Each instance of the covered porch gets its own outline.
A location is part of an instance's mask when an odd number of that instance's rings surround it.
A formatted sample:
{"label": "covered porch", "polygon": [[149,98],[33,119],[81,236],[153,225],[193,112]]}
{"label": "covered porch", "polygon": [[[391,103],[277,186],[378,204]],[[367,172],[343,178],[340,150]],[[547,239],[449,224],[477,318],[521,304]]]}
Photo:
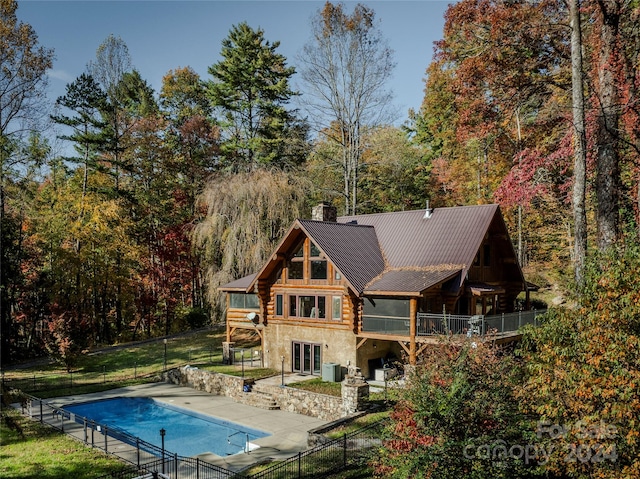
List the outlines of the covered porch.
{"label": "covered porch", "polygon": [[438,342],[441,335],[485,338],[503,342],[515,340],[520,337],[520,328],[528,324],[538,325],[539,317],[547,311],[520,311],[488,315],[482,314],[468,315],[447,313],[446,304],[442,303],[442,313],[422,312],[420,306],[425,304],[424,297],[412,297],[408,298],[378,298],[365,300],[357,334],[358,338],[357,348],[364,354],[367,348],[363,347],[369,342],[380,341],[397,343],[408,359],[409,364],[416,364],[417,356],[427,347]]}
{"label": "covered porch", "polygon": [[359,336],[400,336],[405,338],[412,335],[412,329],[416,329],[414,334],[417,338],[441,335],[485,336],[489,335],[498,336],[516,332],[523,326],[527,324],[537,325],[537,318],[547,311],[530,310],[492,315],[457,315],[446,313],[435,314],[431,313],[416,313],[416,327],[412,328],[412,318],[382,317],[363,316],[362,327]]}

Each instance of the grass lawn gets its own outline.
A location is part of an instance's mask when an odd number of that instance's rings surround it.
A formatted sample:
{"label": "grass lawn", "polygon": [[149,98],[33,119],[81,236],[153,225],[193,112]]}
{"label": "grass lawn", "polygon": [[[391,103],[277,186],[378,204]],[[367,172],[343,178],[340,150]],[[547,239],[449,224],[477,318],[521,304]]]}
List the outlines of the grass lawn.
{"label": "grass lawn", "polygon": [[0,462],[0,476],[4,479],[32,478],[45,479],[64,479],[68,478],[81,479],[93,479],[99,476],[118,471],[127,467],[116,458],[108,456],[99,451],[92,449],[73,439],[44,425],[21,416],[17,412],[9,410],[3,410],[11,422],[17,424],[22,430],[23,437],[15,430],[8,427],[4,419],[0,424],[0,443],[1,447]]}
{"label": "grass lawn", "polygon": [[[165,342],[158,340],[118,346],[88,353],[79,358],[74,369],[70,372],[58,364],[48,364],[6,371],[5,376],[8,385],[20,388],[40,398],[49,398],[72,394],[83,394],[154,381],[164,369]],[[23,431],[24,436],[9,428],[4,417],[0,428],[0,479],[18,478],[94,478],[127,467],[116,458],[94,450],[71,438],[46,426],[23,417],[7,407],[2,409],[2,416],[8,415],[8,422],[18,424]],[[222,342],[225,338],[224,331],[206,330],[168,339],[166,343],[166,369],[187,364],[211,371],[239,376],[243,374],[242,365],[222,365]],[[260,378],[278,374],[278,371],[253,366],[247,361],[244,368],[244,378]],[[255,344],[254,338],[249,336],[236,342],[236,347],[250,347]]]}
{"label": "grass lawn", "polygon": [[[165,355],[165,344],[163,340],[118,346],[82,355],[71,372],[56,364],[6,371],[5,378],[10,386],[20,388],[38,397],[47,398],[72,394],[83,394],[154,381],[164,369]],[[52,429],[23,417],[10,409],[3,409],[2,415],[8,414],[9,421],[20,425],[23,435],[8,427],[4,420],[0,426],[0,478],[6,479],[34,477],[39,479],[94,478],[127,467],[117,459],[94,450]],[[251,366],[249,361],[245,362],[244,369],[240,364],[222,365],[222,343],[226,335],[222,331],[206,330],[166,340],[166,369],[188,364],[205,370],[257,379],[277,375],[279,371],[266,368]],[[341,396],[341,383],[323,382],[319,378],[289,385],[303,389],[335,396]],[[371,472],[366,465],[357,467],[353,466],[342,473],[325,477],[352,479],[371,477]],[[336,437],[375,421],[378,417],[371,419],[360,419],[351,426],[336,432]],[[248,336],[236,343],[236,347],[249,348],[255,344],[255,338]]]}
{"label": "grass lawn", "polygon": [[[113,347],[85,354],[80,357],[72,371],[68,371],[59,364],[51,364],[6,371],[5,376],[8,385],[42,398],[94,392],[153,381],[164,370],[165,354],[165,344],[163,340],[157,340]],[[167,339],[166,346],[166,365],[167,369],[188,364],[209,370],[238,376],[242,375],[242,366],[237,364],[231,366],[222,364],[222,342],[225,338],[225,332],[217,330],[206,330]],[[253,367],[246,360],[244,370],[244,377],[257,378],[278,374],[275,370]],[[249,347],[255,344],[255,340],[251,335],[236,341],[236,347]]]}
{"label": "grass lawn", "polygon": [[318,393],[340,397],[341,395],[341,383],[337,382],[329,382],[323,381],[320,377],[308,380],[287,384],[291,387],[308,391]]}

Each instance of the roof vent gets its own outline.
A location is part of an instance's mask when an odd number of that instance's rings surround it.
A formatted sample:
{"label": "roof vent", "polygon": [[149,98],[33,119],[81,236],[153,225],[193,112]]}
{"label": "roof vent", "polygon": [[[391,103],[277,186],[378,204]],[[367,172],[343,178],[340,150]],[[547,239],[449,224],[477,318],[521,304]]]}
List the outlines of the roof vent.
{"label": "roof vent", "polygon": [[430,208],[429,200],[426,201],[426,206],[425,213],[423,219],[427,219],[431,217],[433,212],[433,209]]}

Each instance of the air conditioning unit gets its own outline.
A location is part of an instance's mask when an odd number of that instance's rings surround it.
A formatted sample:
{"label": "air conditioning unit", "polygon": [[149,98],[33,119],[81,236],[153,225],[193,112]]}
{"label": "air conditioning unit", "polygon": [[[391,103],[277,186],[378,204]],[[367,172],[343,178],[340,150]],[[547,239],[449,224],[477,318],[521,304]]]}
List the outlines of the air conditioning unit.
{"label": "air conditioning unit", "polygon": [[342,369],[339,363],[323,363],[322,368],[322,380],[328,382],[340,382],[342,379]]}

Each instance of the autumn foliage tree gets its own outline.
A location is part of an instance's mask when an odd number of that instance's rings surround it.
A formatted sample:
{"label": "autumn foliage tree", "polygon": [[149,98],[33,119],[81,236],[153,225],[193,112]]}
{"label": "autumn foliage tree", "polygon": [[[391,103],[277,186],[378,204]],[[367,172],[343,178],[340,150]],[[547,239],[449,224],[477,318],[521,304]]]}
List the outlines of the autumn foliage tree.
{"label": "autumn foliage tree", "polygon": [[541,434],[548,450],[552,445],[555,452],[546,468],[555,477],[605,478],[636,477],[640,475],[640,316],[640,289],[634,278],[640,271],[640,251],[636,242],[606,251],[590,259],[585,270],[585,286],[580,307],[576,309],[558,309],[549,314],[541,327],[528,330],[525,336],[522,355],[526,371],[524,386],[517,391],[518,401],[523,405],[523,412],[537,417],[547,425],[563,425],[565,430]]}
{"label": "autumn foliage tree", "polygon": [[[447,203],[470,203],[498,200],[507,212],[507,219],[529,245],[541,244],[549,230],[538,237],[539,224],[546,223],[566,232],[560,243],[567,252],[558,256],[572,258],[579,283],[589,234],[601,250],[620,240],[622,231],[637,224],[637,121],[638,75],[637,60],[640,50],[636,28],[638,9],[634,2],[573,2],[571,7],[557,1],[513,2],[486,0],[466,0],[452,4],[445,15],[444,39],[437,43],[434,60],[428,69],[424,102],[420,111],[412,117],[416,140],[432,152],[432,183],[438,200]],[[543,260],[535,251],[527,250],[521,257]],[[558,211],[568,218],[572,209],[573,222],[555,216]],[[596,219],[586,226],[586,218]],[[584,103],[579,94],[584,89]]]}
{"label": "autumn foliage tree", "polygon": [[[48,77],[46,73],[53,65],[54,51],[39,44],[37,35],[31,25],[19,21],[17,15],[18,3],[13,0],[0,0],[0,262],[2,266],[0,273],[0,327],[2,334],[0,340],[1,362],[8,361],[13,347],[14,331],[12,313],[17,295],[13,293],[15,280],[19,278],[20,262],[20,255],[13,254],[22,250],[20,229],[21,225],[20,214],[11,208],[8,193],[14,184],[20,181],[23,173],[32,170],[31,165],[24,161],[30,156],[20,154],[22,143],[32,131],[38,131],[38,124],[43,117],[46,107],[44,100]],[[18,273],[15,277],[8,272]]]}
{"label": "autumn foliage tree", "polygon": [[528,424],[519,410],[514,394],[521,370],[512,356],[503,353],[489,342],[463,341],[443,339],[442,343],[427,349],[419,364],[409,377],[407,388],[402,391],[400,401],[392,413],[388,439],[380,456],[374,463],[377,477],[408,478],[430,477],[445,478],[503,478],[532,477],[538,464],[507,453],[512,445],[525,444]]}

